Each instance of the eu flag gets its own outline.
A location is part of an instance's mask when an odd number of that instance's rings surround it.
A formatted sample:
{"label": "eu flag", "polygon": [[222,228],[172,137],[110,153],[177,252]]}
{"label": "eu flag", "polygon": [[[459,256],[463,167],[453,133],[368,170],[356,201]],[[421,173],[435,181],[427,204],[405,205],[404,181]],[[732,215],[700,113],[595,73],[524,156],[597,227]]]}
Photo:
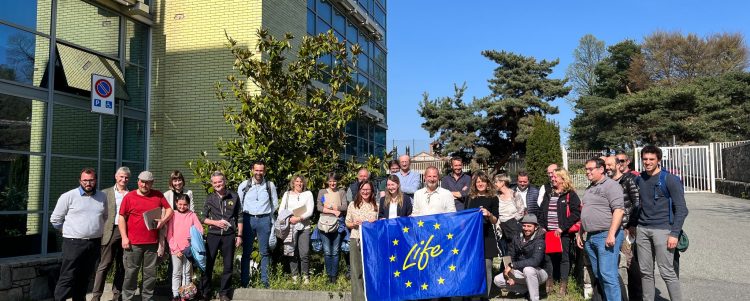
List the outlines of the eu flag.
{"label": "eu flag", "polygon": [[362,224],[362,246],[366,295],[368,300],[408,300],[455,296],[469,296],[486,294],[486,288],[482,220],[481,212],[477,209],[459,212],[415,217],[404,217]]}

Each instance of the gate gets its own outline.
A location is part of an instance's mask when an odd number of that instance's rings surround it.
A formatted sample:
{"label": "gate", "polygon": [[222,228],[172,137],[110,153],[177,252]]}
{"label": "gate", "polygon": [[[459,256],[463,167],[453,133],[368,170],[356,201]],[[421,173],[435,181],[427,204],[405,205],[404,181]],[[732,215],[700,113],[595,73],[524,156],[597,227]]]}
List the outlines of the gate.
{"label": "gate", "polygon": [[[682,180],[684,187],[686,193],[691,192],[715,192],[715,166],[714,153],[709,146],[675,146],[673,147],[660,147],[663,154],[661,164],[662,167],[671,173],[677,175]],[[643,170],[642,161],[634,159],[636,170]],[[636,158],[640,158],[642,148],[636,148]]]}

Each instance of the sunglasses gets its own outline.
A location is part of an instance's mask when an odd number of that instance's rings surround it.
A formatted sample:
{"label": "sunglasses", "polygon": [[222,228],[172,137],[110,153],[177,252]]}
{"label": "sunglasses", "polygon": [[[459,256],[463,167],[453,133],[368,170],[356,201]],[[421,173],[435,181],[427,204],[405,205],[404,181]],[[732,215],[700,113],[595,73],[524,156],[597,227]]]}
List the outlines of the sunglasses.
{"label": "sunglasses", "polygon": [[627,161],[623,159],[617,159],[617,161],[616,159],[617,163],[624,163]]}

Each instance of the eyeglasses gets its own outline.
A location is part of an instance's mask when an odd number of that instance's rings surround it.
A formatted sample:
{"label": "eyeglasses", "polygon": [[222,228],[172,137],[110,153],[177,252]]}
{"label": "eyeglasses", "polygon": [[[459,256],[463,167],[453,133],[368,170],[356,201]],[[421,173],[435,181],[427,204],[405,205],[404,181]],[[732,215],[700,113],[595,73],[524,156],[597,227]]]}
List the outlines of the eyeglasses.
{"label": "eyeglasses", "polygon": [[87,179],[85,180],[80,180],[81,182],[88,183],[92,183],[96,182],[96,179]]}
{"label": "eyeglasses", "polygon": [[624,159],[617,159],[617,161],[616,159],[617,163],[624,163],[627,161]]}
{"label": "eyeglasses", "polygon": [[592,172],[592,171],[597,169],[599,167],[590,168],[586,167],[588,168],[585,168],[586,172]]}

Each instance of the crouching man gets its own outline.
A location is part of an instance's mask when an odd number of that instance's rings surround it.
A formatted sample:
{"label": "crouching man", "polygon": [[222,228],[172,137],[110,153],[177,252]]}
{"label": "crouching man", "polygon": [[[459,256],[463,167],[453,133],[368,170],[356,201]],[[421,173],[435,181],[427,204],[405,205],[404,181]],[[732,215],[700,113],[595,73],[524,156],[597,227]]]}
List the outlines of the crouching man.
{"label": "crouching man", "polygon": [[541,283],[545,283],[548,277],[547,272],[543,269],[545,254],[545,243],[544,234],[539,228],[536,216],[530,213],[521,220],[523,234],[513,238],[508,250],[508,254],[510,258],[510,263],[506,265],[504,272],[494,277],[494,282],[498,287],[503,288],[520,293],[528,292],[530,300],[540,300],[539,287]]}

